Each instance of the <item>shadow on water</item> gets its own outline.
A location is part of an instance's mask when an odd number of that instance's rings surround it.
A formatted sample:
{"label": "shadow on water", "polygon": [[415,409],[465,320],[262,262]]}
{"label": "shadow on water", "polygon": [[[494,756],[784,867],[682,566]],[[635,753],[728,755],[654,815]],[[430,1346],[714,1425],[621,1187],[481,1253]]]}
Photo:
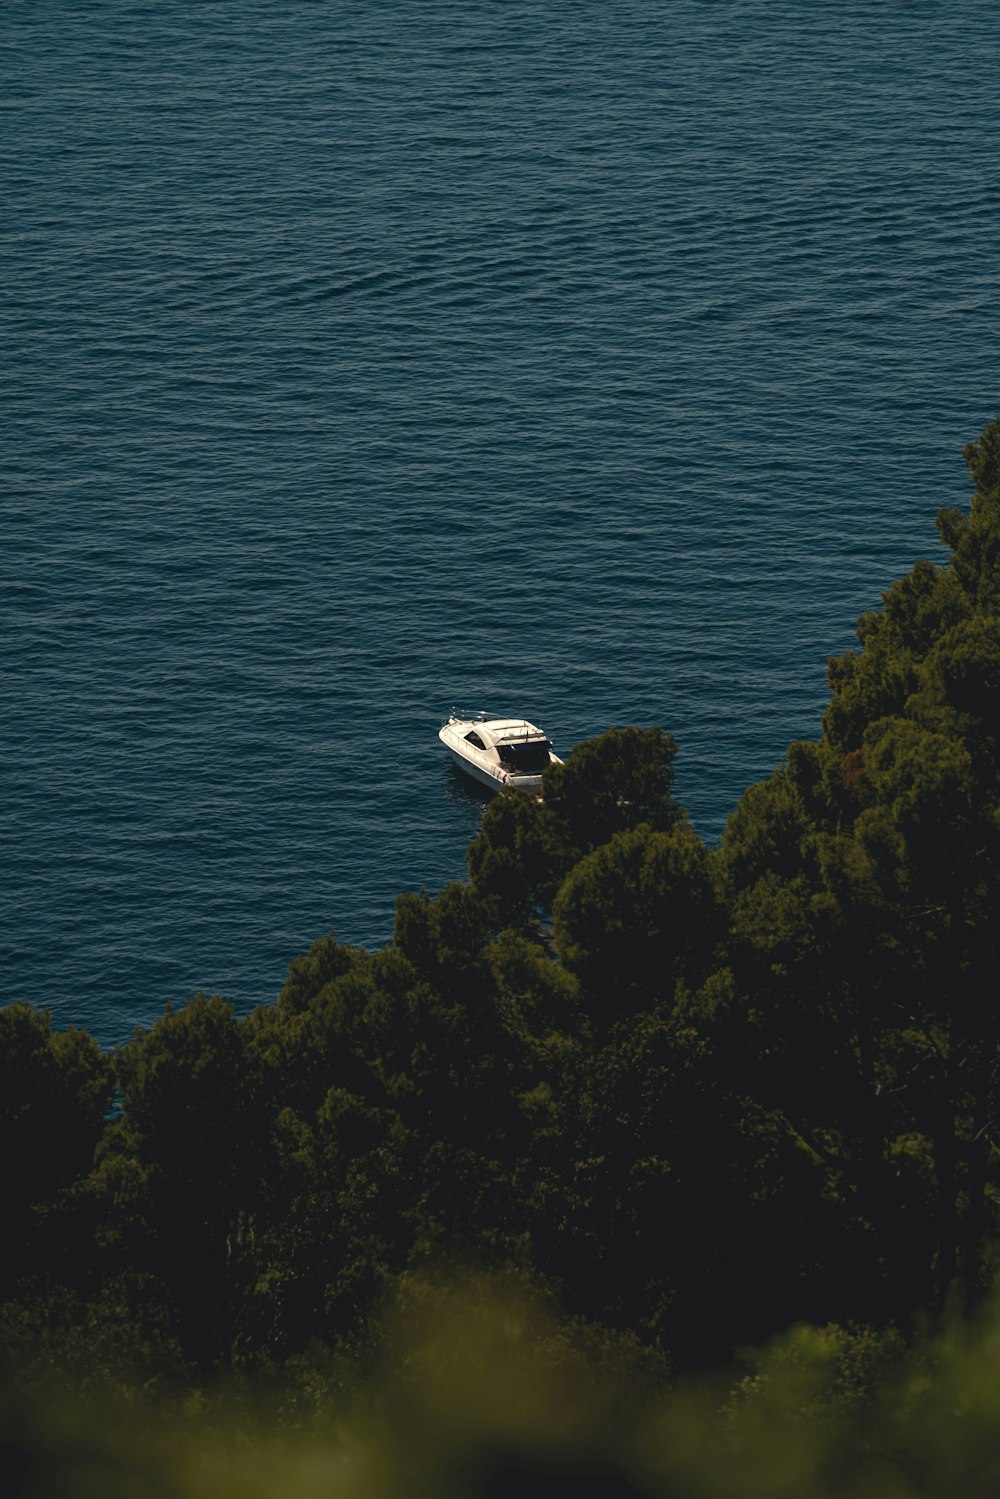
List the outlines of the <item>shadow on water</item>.
{"label": "shadow on water", "polygon": [[452,803],[466,811],[470,817],[474,814],[477,827],[485,808],[497,793],[495,791],[462,772],[452,761],[445,770],[443,779],[445,791]]}

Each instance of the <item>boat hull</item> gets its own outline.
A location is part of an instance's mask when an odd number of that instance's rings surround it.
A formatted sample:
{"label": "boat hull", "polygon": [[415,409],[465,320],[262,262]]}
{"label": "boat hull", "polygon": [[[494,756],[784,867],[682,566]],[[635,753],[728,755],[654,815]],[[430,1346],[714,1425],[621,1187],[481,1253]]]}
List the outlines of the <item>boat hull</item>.
{"label": "boat hull", "polygon": [[507,787],[535,791],[541,788],[542,776],[518,776],[503,772],[497,774],[471,760],[460,752],[449,746],[450,753],[454,762],[459,769],[476,781],[494,791]]}

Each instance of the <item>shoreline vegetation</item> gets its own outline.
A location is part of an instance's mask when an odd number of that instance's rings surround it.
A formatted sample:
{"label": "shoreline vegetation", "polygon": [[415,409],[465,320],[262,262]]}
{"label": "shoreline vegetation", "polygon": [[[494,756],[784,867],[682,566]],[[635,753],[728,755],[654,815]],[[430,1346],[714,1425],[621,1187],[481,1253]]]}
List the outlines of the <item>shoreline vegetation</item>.
{"label": "shoreline vegetation", "polygon": [[995,1298],[1000,1168],[1000,417],[964,452],[976,487],[970,508],[939,511],[943,562],[918,561],[858,623],[858,648],[829,662],[830,695],[819,740],[792,744],[776,772],[743,793],[717,849],[705,847],[672,792],[673,738],[661,729],[613,728],[546,772],[543,804],[521,791],[496,796],[468,853],[468,881],[398,897],[393,943],[373,953],[324,937],[292,965],[277,1002],[238,1016],[230,1003],[200,994],[109,1055],[85,1031],[52,1032],[48,1014],[21,1003],[0,1011],[4,1231],[0,1241],[0,1478],[10,1495],[383,1495],[832,1496],[987,1495],[1000,1479],[1000,1304]]}

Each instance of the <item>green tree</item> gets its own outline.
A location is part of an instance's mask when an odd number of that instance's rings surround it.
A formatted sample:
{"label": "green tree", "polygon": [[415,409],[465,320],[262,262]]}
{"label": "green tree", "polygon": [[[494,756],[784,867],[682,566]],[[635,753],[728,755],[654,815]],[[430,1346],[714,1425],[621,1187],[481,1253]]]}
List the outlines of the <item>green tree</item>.
{"label": "green tree", "polygon": [[91,1168],[112,1096],[112,1063],[87,1033],[74,1030],[53,1033],[49,1014],[21,1002],[0,1011],[0,1199],[3,1203],[4,1231],[0,1238],[0,1300],[10,1297],[24,1278],[42,1279],[55,1272],[74,1278],[93,1261],[82,1186]]}
{"label": "green tree", "polygon": [[644,824],[616,835],[580,860],[563,882],[553,907],[554,947],[565,966],[579,978],[586,1008],[603,1034],[619,1016],[669,1003],[680,978],[697,982],[705,973],[721,930],[708,853],[693,831],[682,824],[658,832]]}
{"label": "green tree", "polygon": [[182,1008],[171,1008],[148,1030],[142,1030],[116,1055],[116,1073],[121,1095],[121,1116],[107,1132],[94,1189],[103,1195],[106,1217],[105,1237],[110,1268],[154,1277],[176,1311],[178,1336],[187,1357],[203,1367],[230,1363],[237,1324],[254,1275],[254,1209],[260,1129],[252,1111],[244,1059],[243,1036],[231,1004],[199,994]]}
{"label": "green tree", "polygon": [[504,793],[494,798],[484,815],[481,831],[470,847],[468,861],[472,884],[495,930],[507,926],[526,931],[536,927],[539,910],[549,910],[563,880],[581,859],[619,834],[646,824],[653,831],[667,831],[684,817],[672,794],[675,740],[660,728],[628,728],[611,730],[576,747],[567,763],[551,766],[543,776],[543,799],[540,803],[524,793]]}
{"label": "green tree", "polygon": [[969,516],[942,510],[937,529],[953,553],[944,568],[920,561],[859,624],[860,649],[830,663],[832,695],[819,744],[793,746],[780,772],[746,794],[726,829],[722,857],[731,911],[731,957],[750,1012],[758,1018],[752,1085],[839,1180],[845,1220],[853,1219],[856,1246],[868,1245],[868,1298],[899,1308],[945,1295],[959,1273],[969,1294],[984,1281],[997,1175],[998,1059],[1000,1023],[994,990],[998,954],[995,917],[1000,891],[1000,795],[997,754],[1000,690],[996,566],[1000,553],[999,422],[965,452],[978,485]]}

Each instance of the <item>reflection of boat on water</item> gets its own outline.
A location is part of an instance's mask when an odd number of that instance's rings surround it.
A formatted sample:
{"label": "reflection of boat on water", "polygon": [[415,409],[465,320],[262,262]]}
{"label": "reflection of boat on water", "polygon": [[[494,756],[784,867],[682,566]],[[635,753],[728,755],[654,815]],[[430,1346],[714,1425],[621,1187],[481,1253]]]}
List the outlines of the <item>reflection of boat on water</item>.
{"label": "reflection of boat on water", "polygon": [[457,765],[467,774],[494,791],[505,786],[538,792],[541,786],[542,773],[552,763],[561,763],[543,731],[523,718],[505,718],[485,713],[464,714],[454,709],[439,731],[439,737],[450,751]]}

